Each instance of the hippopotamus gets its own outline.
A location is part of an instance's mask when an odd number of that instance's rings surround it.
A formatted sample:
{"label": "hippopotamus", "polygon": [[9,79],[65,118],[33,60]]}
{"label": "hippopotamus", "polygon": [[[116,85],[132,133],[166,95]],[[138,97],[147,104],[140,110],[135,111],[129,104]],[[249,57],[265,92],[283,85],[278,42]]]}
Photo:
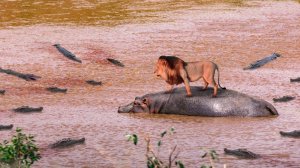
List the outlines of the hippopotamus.
{"label": "hippopotamus", "polygon": [[267,102],[261,99],[254,98],[245,94],[232,90],[220,90],[216,98],[211,97],[212,88],[209,88],[203,91],[201,87],[194,86],[190,88],[192,89],[193,97],[186,97],[185,89],[184,87],[173,89],[172,93],[161,92],[155,93],[147,94],[141,97],[136,97],[134,102],[124,106],[118,107],[118,113],[141,112],[155,113],[162,114],[174,114],[185,115],[198,116],[221,117],[235,116],[246,117],[256,117],[271,116],[275,116],[279,115],[277,111],[274,106]]}

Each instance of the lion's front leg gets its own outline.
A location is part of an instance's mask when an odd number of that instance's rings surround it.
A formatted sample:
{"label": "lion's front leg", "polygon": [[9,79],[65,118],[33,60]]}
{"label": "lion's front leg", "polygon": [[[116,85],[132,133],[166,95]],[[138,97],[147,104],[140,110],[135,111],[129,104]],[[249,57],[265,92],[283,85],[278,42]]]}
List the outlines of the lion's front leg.
{"label": "lion's front leg", "polygon": [[187,97],[191,97],[192,95],[189,82],[187,75],[187,73],[185,69],[181,69],[180,72],[180,74],[184,82],[187,93]]}
{"label": "lion's front leg", "polygon": [[166,89],[165,93],[171,93],[173,90],[174,85],[172,85],[168,84],[167,87],[167,91]]}

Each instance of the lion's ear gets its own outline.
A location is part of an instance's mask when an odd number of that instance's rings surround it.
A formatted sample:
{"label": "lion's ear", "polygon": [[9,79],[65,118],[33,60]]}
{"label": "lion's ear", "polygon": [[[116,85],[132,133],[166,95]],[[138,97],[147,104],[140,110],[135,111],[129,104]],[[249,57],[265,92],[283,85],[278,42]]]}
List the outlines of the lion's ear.
{"label": "lion's ear", "polygon": [[167,61],[164,59],[159,59],[159,63],[162,65],[167,65]]}

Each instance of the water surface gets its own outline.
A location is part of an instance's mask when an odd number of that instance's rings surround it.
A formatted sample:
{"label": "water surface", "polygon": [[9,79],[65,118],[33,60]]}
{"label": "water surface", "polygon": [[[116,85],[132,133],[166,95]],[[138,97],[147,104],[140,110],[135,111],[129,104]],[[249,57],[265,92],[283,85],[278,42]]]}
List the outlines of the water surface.
{"label": "water surface", "polygon": [[[166,156],[173,144],[177,144],[181,151],[179,158],[188,167],[200,166],[201,147],[216,149],[220,156],[220,166],[225,163],[229,167],[299,167],[300,161],[300,140],[280,137],[279,131],[292,131],[300,128],[300,114],[299,83],[290,83],[288,79],[299,77],[300,65],[300,4],[292,1],[284,2],[271,1],[263,2],[248,2],[242,6],[229,4],[217,4],[201,5],[193,2],[185,4],[180,1],[167,1],[167,4],[174,4],[168,11],[160,1],[134,1],[110,3],[91,1],[78,1],[78,15],[87,9],[94,8],[93,12],[84,16],[81,21],[76,14],[75,1],[72,1],[72,8],[68,7],[71,3],[61,2],[61,6],[54,5],[56,1],[41,1],[34,6],[34,1],[1,1],[2,13],[0,35],[0,67],[7,68],[26,73],[33,73],[43,77],[35,82],[30,82],[0,73],[0,89],[6,89],[6,95],[0,97],[0,124],[13,124],[24,129],[24,132],[36,135],[37,142],[41,148],[42,159],[32,167],[145,167],[145,143],[142,138],[150,135],[154,146],[160,132],[173,126],[177,133],[163,144],[161,155]],[[117,108],[132,101],[136,96],[164,90],[165,82],[156,78],[153,74],[155,62],[160,55],[176,55],[187,61],[205,60],[210,59],[220,66],[222,84],[228,88],[270,101],[278,110],[281,116],[273,118],[218,118],[165,115],[133,114],[117,114]],[[223,154],[223,148],[246,148],[264,157],[257,160],[241,160]],[[77,138],[85,137],[87,143],[70,148],[53,150],[46,147],[51,143],[67,137]],[[279,53],[283,56],[255,71],[242,71],[243,67],[256,60],[274,53]],[[80,57],[84,64],[70,61],[61,55],[52,45],[58,43]],[[14,113],[10,110],[22,105],[43,106],[43,113],[21,114]],[[135,133],[140,135],[141,142],[136,147],[125,140],[125,133]],[[273,103],[272,98],[285,95],[295,96],[296,100],[286,103]],[[68,94],[57,94],[49,93],[44,89],[51,86],[68,88]],[[106,57],[119,60],[125,64],[125,68],[115,66],[106,61]],[[103,86],[94,88],[84,82],[91,79],[104,82]],[[15,131],[1,131],[0,140],[9,139]],[[112,18],[98,19],[106,15],[97,15],[102,11],[112,12],[112,8],[120,14],[106,14]],[[32,17],[21,14],[27,5],[29,9],[24,12],[32,13]],[[57,7],[57,11],[47,11],[47,5]],[[202,80],[191,85],[203,85]],[[132,14],[137,9],[143,9],[143,11]]]}

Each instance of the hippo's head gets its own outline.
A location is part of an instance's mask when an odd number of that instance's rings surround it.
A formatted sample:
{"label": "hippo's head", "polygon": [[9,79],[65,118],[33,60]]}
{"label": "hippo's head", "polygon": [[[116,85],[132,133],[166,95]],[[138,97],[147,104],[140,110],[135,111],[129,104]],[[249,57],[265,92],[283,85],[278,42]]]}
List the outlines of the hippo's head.
{"label": "hippo's head", "polygon": [[118,109],[118,113],[127,113],[134,112],[132,113],[144,112],[148,112],[150,111],[148,105],[149,107],[148,99],[144,97],[136,97],[134,101],[135,102],[133,102],[129,104],[124,106],[120,106]]}

